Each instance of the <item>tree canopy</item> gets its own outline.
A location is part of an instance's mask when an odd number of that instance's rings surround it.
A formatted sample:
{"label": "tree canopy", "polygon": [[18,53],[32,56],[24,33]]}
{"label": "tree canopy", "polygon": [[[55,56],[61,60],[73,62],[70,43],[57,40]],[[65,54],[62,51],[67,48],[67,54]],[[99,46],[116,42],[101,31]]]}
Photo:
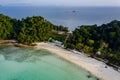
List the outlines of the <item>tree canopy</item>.
{"label": "tree canopy", "polygon": [[68,41],[66,44],[68,48],[71,48],[72,45],[72,48],[79,50],[83,50],[84,52],[89,54],[92,55],[96,53],[98,51],[100,51],[102,53],[100,57],[104,58],[102,59],[107,59],[114,63],[119,64],[120,66],[120,56],[117,55],[120,55],[120,21],[115,20],[111,22],[106,24],[102,24],[101,26],[93,25],[84,25],[77,28],[73,31],[73,35]]}
{"label": "tree canopy", "polygon": [[[101,26],[93,25],[84,25],[80,26],[74,30],[72,35],[70,36],[65,44],[67,48],[82,50],[90,55],[95,55],[96,52],[99,51],[102,53],[99,57],[106,59],[115,64],[120,66],[120,21],[115,20],[111,22],[106,24],[102,24]],[[11,18],[2,14],[0,14],[0,38],[1,40],[12,39],[16,39],[18,42],[26,44],[30,44],[34,42],[47,41],[49,38],[58,40],[64,42],[65,39],[67,34],[66,33],[67,31],[68,33],[68,27],[65,27],[61,25],[59,26],[53,24],[41,16],[37,16],[27,17],[20,20],[14,19],[16,18]],[[59,31],[63,31],[64,33],[65,34],[59,34]]]}
{"label": "tree canopy", "polygon": [[[58,40],[62,40],[60,41],[64,40],[66,35],[62,34],[58,34],[57,31],[68,31],[68,28],[63,26],[58,26],[54,25],[50,22],[46,20],[46,19],[41,16],[36,16],[23,18],[22,20],[19,20],[11,18],[2,14],[0,14],[0,39],[16,39],[18,42],[26,44],[30,44],[34,42],[41,41],[46,41],[50,38],[48,37],[54,37],[52,38],[57,39],[58,36],[62,36],[58,38],[60,39]],[[51,32],[54,31],[53,30],[57,32],[55,33]]]}

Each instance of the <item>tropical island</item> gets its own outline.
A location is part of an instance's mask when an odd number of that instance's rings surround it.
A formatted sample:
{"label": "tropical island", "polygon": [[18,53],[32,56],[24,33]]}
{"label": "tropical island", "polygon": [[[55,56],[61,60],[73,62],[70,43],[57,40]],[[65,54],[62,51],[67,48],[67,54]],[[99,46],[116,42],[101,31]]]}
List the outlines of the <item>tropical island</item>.
{"label": "tropical island", "polygon": [[[20,20],[14,19],[16,18],[11,18],[5,15],[1,14],[0,15],[0,40],[15,40],[18,42],[16,43],[21,43],[25,45],[31,46],[35,44],[32,43],[41,42],[47,42],[47,41],[51,42],[55,42],[55,39],[63,43],[60,45],[64,45],[64,48],[68,49],[69,50],[74,50],[80,52],[85,53],[89,56],[90,56],[99,60],[103,60],[105,63],[114,67],[115,67],[115,69],[119,70],[120,64],[120,21],[115,20],[110,22],[110,23],[100,25],[102,26],[92,25],[83,25],[78,27],[71,33],[69,33],[68,27],[65,27],[61,25],[59,26],[55,25],[48,21],[44,18],[40,16],[27,17]],[[55,52],[62,57],[68,60],[70,60],[70,58],[64,56],[68,56],[68,54],[60,55],[60,53],[57,53],[61,50],[64,54],[65,53],[67,52],[63,50],[65,49],[60,49],[60,50],[57,48],[53,46],[53,47],[54,48],[52,49],[48,48],[47,49],[52,52],[55,53]],[[93,68],[92,71],[90,68],[89,71],[94,72],[93,74],[100,75],[99,77],[102,77],[107,80],[108,80],[103,73],[102,76],[101,75],[102,71],[101,73],[99,73],[95,71],[97,68]],[[75,59],[70,61],[80,66],[83,65],[78,62],[75,61],[76,59],[75,57],[70,55],[69,57]],[[52,46],[46,43],[41,43],[43,46],[41,46],[41,48],[45,48],[44,46],[46,45],[48,46]],[[88,64],[84,63],[86,66],[81,66],[83,67],[87,67],[84,69],[87,69],[88,71],[87,65]],[[54,49],[58,49],[58,51],[54,50],[54,51],[52,50]],[[89,67],[91,65],[90,63]],[[107,78],[109,76],[108,74]],[[38,45],[40,46],[39,43]],[[107,68],[106,65],[105,67]],[[112,80],[112,78],[110,79]],[[104,78],[103,76],[104,75]]]}

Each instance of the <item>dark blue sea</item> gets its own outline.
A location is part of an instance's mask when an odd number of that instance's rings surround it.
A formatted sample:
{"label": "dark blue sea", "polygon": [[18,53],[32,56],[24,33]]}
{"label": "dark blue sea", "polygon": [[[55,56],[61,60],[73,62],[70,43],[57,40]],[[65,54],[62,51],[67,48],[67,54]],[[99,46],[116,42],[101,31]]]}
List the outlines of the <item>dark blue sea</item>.
{"label": "dark blue sea", "polygon": [[69,29],[73,30],[77,27],[81,25],[90,25],[95,24],[100,25],[104,23],[107,23],[113,20],[120,20],[120,7],[42,7],[38,6],[40,7],[26,6],[1,6],[0,9],[0,13],[10,16],[10,17],[19,19],[24,18],[28,16],[42,16],[46,18],[46,19],[54,24],[59,25],[63,25],[69,27]]}

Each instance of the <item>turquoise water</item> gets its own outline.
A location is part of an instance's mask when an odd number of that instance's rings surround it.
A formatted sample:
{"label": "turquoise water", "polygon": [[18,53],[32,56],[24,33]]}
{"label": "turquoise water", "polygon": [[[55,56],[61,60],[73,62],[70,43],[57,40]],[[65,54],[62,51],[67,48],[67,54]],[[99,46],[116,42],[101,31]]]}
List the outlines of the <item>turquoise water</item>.
{"label": "turquoise water", "polygon": [[88,72],[69,62],[60,58],[59,57],[55,55],[50,53],[50,52],[43,50],[36,50],[32,48],[23,48],[11,46],[0,45],[0,80],[97,80],[99,79],[92,75]]}

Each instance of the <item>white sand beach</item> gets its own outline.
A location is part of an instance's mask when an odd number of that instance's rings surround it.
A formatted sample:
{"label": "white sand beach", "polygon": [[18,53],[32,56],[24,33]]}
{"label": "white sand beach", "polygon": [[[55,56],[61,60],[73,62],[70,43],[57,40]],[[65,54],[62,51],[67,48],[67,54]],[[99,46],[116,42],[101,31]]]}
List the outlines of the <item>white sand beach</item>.
{"label": "white sand beach", "polygon": [[65,59],[83,68],[92,73],[92,74],[97,76],[97,77],[102,79],[103,80],[120,80],[120,73],[116,71],[111,67],[107,66],[109,67],[105,68],[106,64],[104,64],[104,63],[92,58],[88,57],[85,55],[81,53],[79,55],[74,53],[74,52],[66,50],[57,46],[54,44],[50,43],[46,43],[42,42],[43,43],[37,43],[37,46],[34,47],[37,49],[45,49]]}

